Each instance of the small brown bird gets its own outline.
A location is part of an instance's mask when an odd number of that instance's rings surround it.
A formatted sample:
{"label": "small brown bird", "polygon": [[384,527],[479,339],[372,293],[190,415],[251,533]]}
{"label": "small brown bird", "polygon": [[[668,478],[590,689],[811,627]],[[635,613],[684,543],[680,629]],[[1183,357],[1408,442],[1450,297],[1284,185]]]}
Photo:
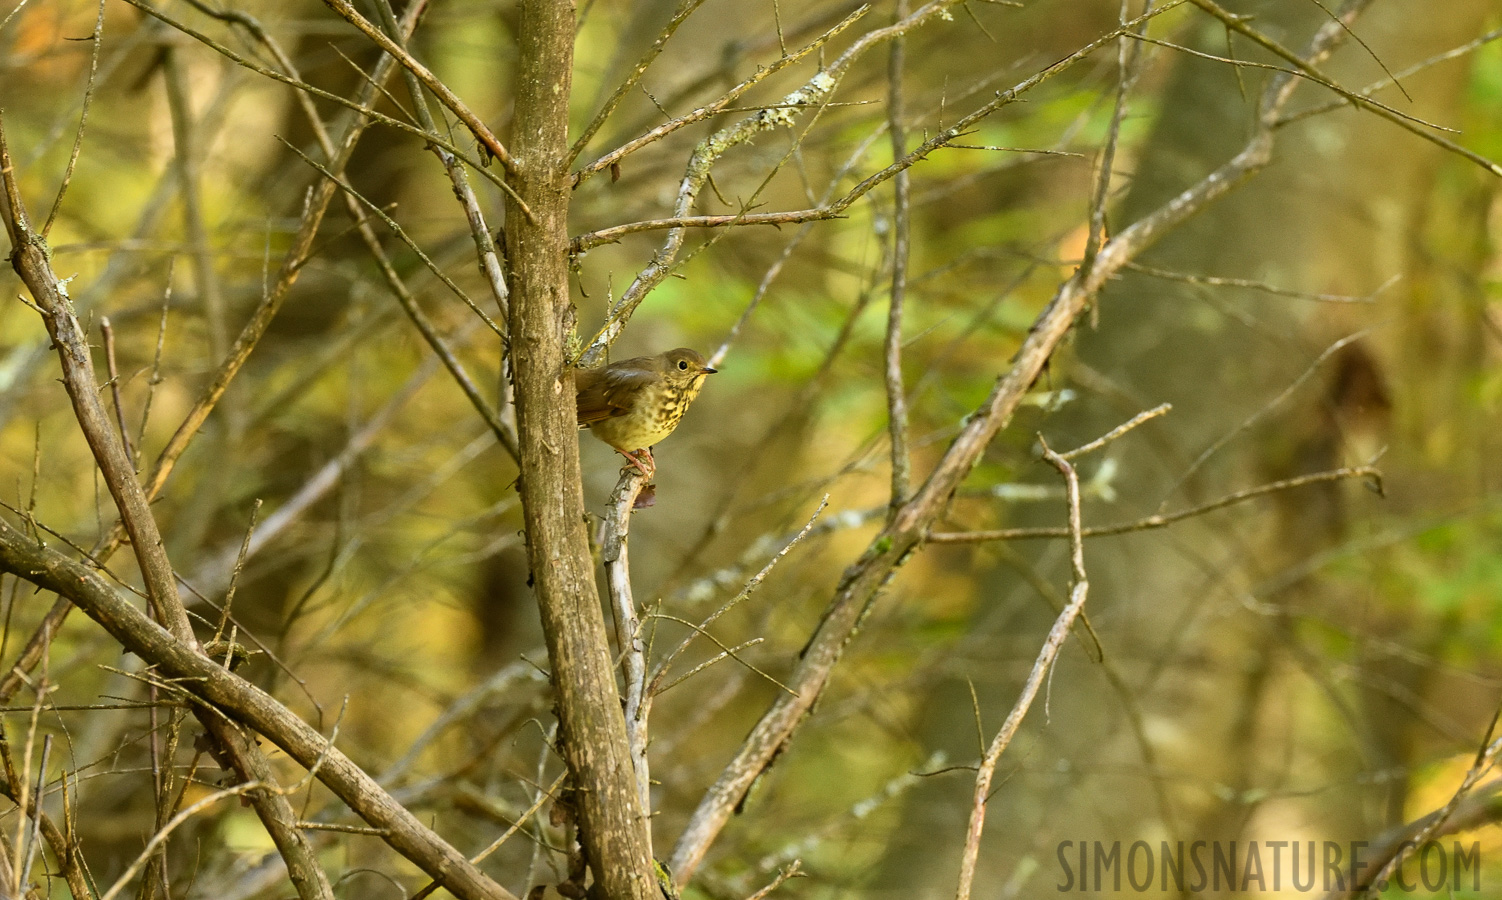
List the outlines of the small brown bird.
{"label": "small brown bird", "polygon": [[575,372],[578,423],[625,456],[642,474],[650,476],[656,467],[649,449],[670,434],[676,428],[688,406],[701,390],[706,375],[716,373],[698,352],[687,348],[678,348],[655,356],[632,358],[594,369],[582,369]]}

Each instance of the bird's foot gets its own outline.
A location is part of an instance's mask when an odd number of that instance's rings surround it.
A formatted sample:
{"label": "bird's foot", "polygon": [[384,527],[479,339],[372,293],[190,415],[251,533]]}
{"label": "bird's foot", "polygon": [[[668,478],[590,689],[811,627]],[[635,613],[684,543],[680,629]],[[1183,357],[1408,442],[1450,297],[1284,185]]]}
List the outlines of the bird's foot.
{"label": "bird's foot", "polygon": [[618,451],[644,476],[649,479],[655,474],[655,462],[649,448],[635,451]]}

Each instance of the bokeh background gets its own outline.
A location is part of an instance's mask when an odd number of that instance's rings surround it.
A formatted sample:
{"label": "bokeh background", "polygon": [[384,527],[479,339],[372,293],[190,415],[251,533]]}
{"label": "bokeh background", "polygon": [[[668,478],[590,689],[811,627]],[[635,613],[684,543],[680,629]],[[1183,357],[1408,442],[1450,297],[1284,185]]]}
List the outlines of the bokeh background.
{"label": "bokeh background", "polygon": [[[1167,236],[1101,296],[952,504],[944,531],[1062,524],[1063,490],[1033,444],[1074,447],[1163,402],[1174,409],[1082,462],[1087,526],[1180,510],[1279,479],[1373,462],[1384,472],[1382,497],[1363,479],[1286,490],[1171,526],[1086,542],[1091,632],[1078,629],[997,774],[976,892],[987,898],[1057,893],[1059,841],[1371,840],[1446,803],[1473,762],[1502,699],[1499,195],[1495,173],[1304,83],[1268,170]],[[235,619],[270,650],[244,671],[327,732],[461,849],[477,851],[510,825],[561,772],[511,462],[413,329],[336,201],[293,293],[155,506],[176,568],[197,592],[222,601],[256,500],[262,537],[235,582]],[[668,690],[653,714],[654,838],[664,857],[696,802],[779,687],[840,577],[880,524],[890,484],[882,344],[896,252],[890,182],[828,222],[694,232],[676,274],[651,294],[611,353],[617,359],[683,345],[714,351],[756,303],[680,430],[658,449],[658,503],[633,521],[633,579],[660,652],[739,591],[829,497],[814,529],[713,632],[727,646],[760,640]],[[293,92],[124,3],[107,0],[87,130],[49,242],[91,336],[111,322],[126,429],[147,464],[175,429],[277,269],[316,173],[288,148],[314,146]],[[818,708],[713,849],[689,896],[746,897],[796,857],[808,875],[778,888],[788,896],[950,896],[979,755],[1006,714],[1069,585],[1063,540],[926,546],[878,599]],[[903,357],[915,471],[920,478],[1003,372],[1033,319],[1079,263],[1121,71],[1113,42],[913,167]],[[1232,156],[1248,138],[1257,99],[1270,57],[1188,4],[1154,19],[1141,42],[1113,160],[1106,228],[1123,228]],[[154,722],[139,710],[77,707],[144,698],[138,662],[76,615],[51,647],[40,727],[59,741],[49,776],[66,785],[83,855],[105,886],[139,853],[155,819],[146,751]],[[1375,0],[1325,71],[1352,91],[1362,89],[1478,155],[1502,160],[1502,5],[1495,0]],[[967,2],[905,38],[900,121],[909,146],[1117,26],[1121,6],[1102,0]],[[0,491],[15,523],[30,517],[87,548],[115,519],[60,386],[41,322],[8,269],[0,282]],[[888,47],[862,56],[827,105],[724,156],[699,211],[808,209],[891,162]],[[708,1],[688,19],[580,157],[581,164],[708,100],[839,22],[855,4]],[[99,7],[76,0],[38,0],[0,11],[0,94],[7,139],[32,216],[44,220],[74,147]],[[573,192],[574,233],[668,215],[689,152],[713,130],[784,96],[896,9],[884,1],[831,43],[752,90],[731,110],[647,147]],[[437,161],[414,136],[374,127],[345,174],[472,297],[487,298],[461,211]],[[516,10],[512,4],[445,0],[428,11],[413,50],[503,137],[510,132]],[[291,893],[251,811],[226,802],[194,820],[170,845],[173,896],[275,897]],[[675,12],[668,0],[581,0],[573,110],[582,129]],[[375,65],[374,48],[318,3],[234,0],[283,45],[304,80],[343,96]],[[488,396],[501,395],[500,343],[390,231],[377,228],[407,282]],[[326,832],[320,845],[342,897],[405,896],[424,882],[374,838]],[[646,231],[576,258],[574,296],[585,340],[663,239]],[[543,813],[485,864],[512,891],[562,879],[561,836]],[[1299,49],[1328,13],[1305,0],[1227,3],[1283,45]],[[52,600],[7,578],[0,659],[7,666]],[[265,49],[202,7],[173,1],[160,10],[263,63]],[[601,512],[620,459],[585,437],[586,497]],[[1502,896],[1502,845],[1482,826],[1482,889],[1452,895]],[[320,788],[298,798],[308,820],[349,821]],[[23,691],[3,722],[16,754],[35,696]],[[484,205],[499,225],[499,192],[477,177]],[[701,640],[678,672],[717,653]],[[395,82],[383,112],[411,103]],[[201,792],[220,775],[200,758]],[[177,765],[203,755],[185,738]]]}

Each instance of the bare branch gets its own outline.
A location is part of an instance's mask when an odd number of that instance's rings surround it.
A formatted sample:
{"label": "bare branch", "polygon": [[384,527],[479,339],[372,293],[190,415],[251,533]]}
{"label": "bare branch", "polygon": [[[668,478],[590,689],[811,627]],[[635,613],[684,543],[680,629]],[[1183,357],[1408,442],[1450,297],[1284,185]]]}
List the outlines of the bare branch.
{"label": "bare branch", "polygon": [[[1316,59],[1301,57],[1245,23],[1244,19],[1229,12],[1212,0],[1192,0],[1195,4],[1220,20],[1229,28],[1293,65],[1300,77],[1308,79],[1338,94],[1345,100],[1356,107],[1372,112],[1427,141],[1433,143],[1478,165],[1494,175],[1502,176],[1502,165],[1429,130],[1438,127],[1398,111],[1367,96],[1342,87],[1318,69]],[[1330,23],[1342,28],[1347,28],[1346,18],[1351,14],[1348,9]],[[1284,124],[1281,120],[1273,120],[1267,123],[1276,126]]]}
{"label": "bare branch", "polygon": [[1244,288],[1274,295],[1320,302],[1354,304],[1370,304],[1375,302],[1376,296],[1395,284],[1399,276],[1393,276],[1368,295],[1356,296],[1298,291],[1255,280],[1191,274],[1169,271],[1137,263],[1126,265],[1126,270],[1157,278],[1199,286]]}
{"label": "bare branch", "polygon": [[1114,441],[1146,422],[1167,414],[1172,408],[1171,404],[1166,403],[1152,409],[1136,415],[1132,419],[1103,436],[1087,444],[1063,454],[1065,460],[1071,460],[1101,448]]}
{"label": "bare branch", "polygon": [[1243,434],[1259,421],[1283,404],[1327,362],[1345,347],[1368,336],[1372,329],[1365,329],[1333,342],[1292,382],[1274,398],[1262,406],[1235,428],[1224,434],[1196,457],[1165,494],[1159,508],[1160,512],[1167,504],[1169,499],[1213,456],[1239,435]]}
{"label": "bare branch", "polygon": [[[1160,528],[1265,495],[1304,486],[1358,478],[1368,479],[1380,487],[1381,472],[1374,467],[1358,466],[1317,473],[1285,479],[1236,492],[1211,502],[1173,513],[1157,514],[1122,524],[1083,528],[1082,537],[1101,537]],[[971,543],[1028,539],[1069,537],[1067,527],[1045,527],[966,532],[933,532],[928,538],[931,543]]]}
{"label": "bare branch", "polygon": [[[1274,139],[1271,123],[1289,99],[1287,76],[1277,75],[1264,95],[1262,124],[1239,153],[1205,177],[1105,242],[1092,266],[1066,281],[1031,327],[1008,372],[1000,378],[987,401],[972,414],[918,491],[877,535],[860,558],[845,571],[822,620],[803,653],[789,682],[798,696],[776,698],[697,806],[674,850],[671,864],[678,884],[685,883],[749,788],[784,748],[828,683],[829,676],[867,608],[898,567],[917,549],[983,451],[1007,424],[1076,318],[1114,275],[1163,235],[1252,176],[1270,163]],[[1310,59],[1320,59],[1339,39],[1340,27],[1327,24],[1311,41]],[[1087,47],[1023,83],[1030,86],[1089,51]],[[1000,95],[993,104],[1018,95],[1020,87]],[[1120,29],[1089,46],[1096,47],[1122,33]],[[1161,14],[1175,3],[1152,9],[1149,14]]]}
{"label": "bare branch", "polygon": [[[419,256],[432,272],[498,334],[505,337],[500,327],[474,305],[463,291],[439,269],[389,216],[325,168],[308,159],[309,164],[339,184],[357,231],[404,311],[509,454],[516,459],[517,449],[514,426],[493,410],[397,272],[369,222],[367,208],[386,223]],[[452,155],[434,147],[446,165],[471,221],[472,230],[483,244],[480,249],[482,264],[504,320],[506,313],[506,288],[494,248],[465,172]],[[291,77],[301,80],[290,57],[255,18],[239,12],[216,13],[205,10],[245,29],[272,54],[278,65]],[[339,154],[326,126],[306,91],[294,94],[325,156],[333,161]],[[380,4],[387,29],[397,43],[404,41],[403,28],[390,12],[389,3]],[[424,104],[418,103],[419,121],[430,132],[436,127]],[[421,100],[420,90],[413,85],[413,101]],[[381,83],[369,80],[370,88],[383,91]]]}
{"label": "bare branch", "polygon": [[[456,196],[465,212],[480,263],[480,267],[499,310],[502,322],[509,318],[509,289],[497,249],[473,188],[469,181],[467,169],[459,163],[458,158],[434,146],[434,150],[449,177]],[[437,124],[429,111],[414,72],[404,72],[419,124],[428,132],[437,132]],[[406,48],[400,24],[388,0],[375,0],[387,33],[397,45]],[[511,447],[513,459],[515,455],[513,436]],[[514,425],[507,426],[514,432]]]}
{"label": "bare branch", "polygon": [[[1462,786],[1443,807],[1413,821],[1397,826],[1369,842],[1373,854],[1351,880],[1325,894],[1325,900],[1355,900],[1369,896],[1375,885],[1392,881],[1391,877],[1407,856],[1434,838],[1473,831],[1498,822],[1502,817],[1502,805],[1498,802],[1502,792],[1502,780],[1495,780],[1479,788],[1471,776],[1479,770],[1474,765],[1463,780]],[[1488,746],[1489,755],[1494,763],[1496,751]]]}
{"label": "bare branch", "polygon": [[758,68],[757,72],[733,88],[717,100],[676,119],[658,126],[640,137],[606,154],[578,171],[572,178],[576,187],[590,176],[618,164],[623,157],[680,129],[726,110],[734,101],[757,84],[814,52],[854,24],[870,9],[869,5],[862,5],[812,42],[791,55],[786,55],[770,65]]}
{"label": "bare branch", "polygon": [[[911,475],[911,461],[908,443],[908,408],[901,361],[903,334],[903,310],[908,284],[907,277],[910,249],[910,194],[908,169],[903,169],[894,176],[891,281],[883,354],[885,388],[887,400],[891,464],[889,509],[893,514],[908,497]],[[900,36],[893,40],[890,50],[888,81],[888,128],[894,160],[906,156],[906,135],[902,120],[904,109],[902,82],[904,59],[904,39]],[[907,0],[898,0],[895,15],[899,22],[909,14]]]}
{"label": "bare branch", "polygon": [[[442,135],[428,133],[405,122],[385,115],[369,105],[375,94],[385,90],[379,87],[389,75],[395,59],[385,55],[377,65],[377,73],[366,78],[369,90],[355,101],[321,89],[261,65],[239,54],[141,0],[125,1],[217,52],[234,63],[266,77],[345,108],[365,120],[364,125],[379,123],[415,136],[445,149],[460,158],[510,196],[514,194],[514,189],[501,177],[491,172],[466,154]],[[409,6],[404,12],[404,29],[410,30],[426,6],[423,2]],[[524,204],[519,204],[519,213],[530,218],[532,210]]]}
{"label": "bare branch", "polygon": [[627,465],[622,469],[620,478],[607,506],[607,515],[601,527],[601,553],[616,631],[616,642],[625,688],[624,708],[628,745],[633,764],[639,800],[644,813],[650,815],[651,803],[649,759],[647,753],[650,696],[647,692],[646,647],[640,620],[632,593],[627,539],[632,511],[650,477],[635,466]]}
{"label": "bare branch", "polygon": [[[945,11],[954,0],[933,0],[900,22],[866,34],[835,61],[782,101],[783,108],[774,113],[763,110],[721,130],[699,144],[691,156],[675,202],[674,219],[686,219],[718,158],[733,147],[746,142],[760,133],[794,120],[794,110],[822,106],[835,89],[839,79],[861,53],[880,42],[900,36]],[[932,137],[902,159],[863,180],[843,198],[814,219],[832,217],[878,185],[927,157],[930,153],[967,133],[971,126],[1085,58],[1125,32],[1118,28],[1031,76]],[[642,270],[612,308],[605,322],[580,358],[587,365],[598,361],[608,346],[614,342],[646,295],[667,277],[675,265],[685,237],[685,227],[675,225],[649,265]],[[1131,21],[1126,27],[1131,29],[1190,0],[1171,0]]]}
{"label": "bare branch", "polygon": [[[278,275],[207,386],[160,454],[144,487],[148,500],[155,500],[167,482],[178,459],[187,448],[276,316],[311,253],[312,247],[334,189],[332,182],[319,178],[305,207],[296,233],[282,263]],[[66,600],[59,599],[0,685],[0,700],[12,696],[22,682],[22,677],[41,660],[46,634],[55,633],[69,612]],[[331,171],[340,171],[351,156],[367,124],[364,118],[352,117],[346,123],[337,154],[332,159]],[[139,8],[220,51],[236,62],[283,81],[292,80],[246,60],[136,0]],[[353,105],[358,108],[368,104],[395,64],[386,56]],[[21,210],[20,198],[7,174],[3,214],[14,243],[17,237],[9,209]],[[101,561],[107,560],[124,537],[125,531],[118,524],[90,555]],[[408,7],[402,28],[410,33],[423,7],[419,2]],[[165,334],[166,305],[164,299],[163,318]],[[342,104],[351,105],[349,101],[337,98]],[[158,360],[162,339],[158,338]]]}
{"label": "bare branch", "polygon": [[193,642],[192,631],[178,597],[172,570],[155,520],[120,436],[111,425],[98,394],[89,344],[76,317],[66,284],[54,274],[43,238],[32,233],[18,191],[0,120],[0,171],[4,174],[6,195],[11,201],[6,217],[7,229],[12,236],[11,263],[32,295],[58,353],[65,387],[80,425],[120,514],[158,619],[169,624],[180,639]]}
{"label": "bare branch", "polygon": [[220,716],[227,714],[272,742],[311,772],[366,822],[383,833],[385,842],[442,883],[461,900],[513,900],[512,895],[488,878],[390,796],[375,781],[318,732],[268,694],[208,658],[155,624],[112,588],[96,571],[70,560],[54,550],[37,544],[0,520],[0,569],[70,599],[127,649],[158,667],[165,677],[172,678],[180,689],[204,701],[213,713],[204,720],[228,723]]}
{"label": "bare branch", "polygon": [[156,853],[157,849],[176,828],[209,807],[228,797],[240,796],[265,787],[257,782],[247,782],[233,787],[212,792],[172,817],[164,826],[156,831],[138,856],[121,874],[110,888],[101,896],[100,900],[113,900],[128,884],[135,875]]}
{"label": "bare branch", "polygon": [[662,684],[673,663],[682,655],[698,636],[705,633],[708,626],[747,599],[787,554],[813,531],[818,518],[827,506],[830,495],[825,494],[806,524],[771,557],[761,569],[749,578],[737,594],[691,630],[681,643],[664,657],[653,672],[647,692],[648,700],[666,689]]}
{"label": "bare branch", "polygon": [[1089,587],[1084,565],[1079,486],[1077,474],[1068,460],[1043,443],[1043,457],[1060,472],[1066,481],[1071,539],[1072,586],[1069,603],[1055,619],[1017,701],[983,756],[978,769],[962,856],[956,900],[969,900],[974,877],[992,782],[999,759],[1017,732],[1075,621],[1082,613]]}
{"label": "bare branch", "polygon": [[446,85],[394,40],[361,15],[347,0],[324,0],[325,5],[342,17],[410,72],[459,118],[482,145],[500,161],[508,174],[514,177],[517,173],[517,163],[490,130]]}
{"label": "bare branch", "polygon": [[661,52],[681,24],[685,21],[703,4],[704,0],[684,0],[669,21],[661,30],[652,44],[633,68],[605,101],[599,110],[572,145],[566,158],[566,164],[571,165],[597,132],[609,118],[623,98],[638,84],[648,68]]}
{"label": "bare branch", "polygon": [[50,211],[40,233],[44,239],[48,236],[60,210],[79,158],[97,78],[99,57],[101,48],[105,10],[104,0],[100,0],[94,28],[90,38],[92,42],[89,71],[74,142],[65,171]]}
{"label": "bare branch", "polygon": [[[1417,73],[1439,63],[1462,57],[1490,43],[1502,38],[1502,28],[1498,28],[1452,49],[1435,55],[1405,68],[1399,72],[1370,84],[1356,93],[1366,96],[1395,83],[1397,79]],[[1288,124],[1301,119],[1335,110],[1350,105],[1351,101],[1343,96],[1295,113],[1287,114],[1280,120],[1280,124]]]}
{"label": "bare branch", "polygon": [[125,422],[120,390],[120,378],[116,361],[114,332],[108,317],[100,317],[100,328],[103,339],[112,400],[119,433],[126,454],[134,464],[136,455],[130,444],[128,429]]}

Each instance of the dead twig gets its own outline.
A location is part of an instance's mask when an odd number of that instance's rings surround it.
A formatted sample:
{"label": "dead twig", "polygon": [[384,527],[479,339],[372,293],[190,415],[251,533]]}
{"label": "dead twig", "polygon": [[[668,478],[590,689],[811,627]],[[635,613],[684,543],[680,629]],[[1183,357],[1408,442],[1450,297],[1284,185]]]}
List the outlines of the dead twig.
{"label": "dead twig", "polygon": [[616,643],[625,687],[624,710],[629,750],[634,768],[638,797],[644,814],[650,815],[650,783],[647,724],[649,704],[646,681],[646,646],[639,617],[632,593],[627,539],[632,511],[649,478],[635,466],[624,466],[617,485],[609,500],[606,517],[601,528],[601,553],[615,625]]}

